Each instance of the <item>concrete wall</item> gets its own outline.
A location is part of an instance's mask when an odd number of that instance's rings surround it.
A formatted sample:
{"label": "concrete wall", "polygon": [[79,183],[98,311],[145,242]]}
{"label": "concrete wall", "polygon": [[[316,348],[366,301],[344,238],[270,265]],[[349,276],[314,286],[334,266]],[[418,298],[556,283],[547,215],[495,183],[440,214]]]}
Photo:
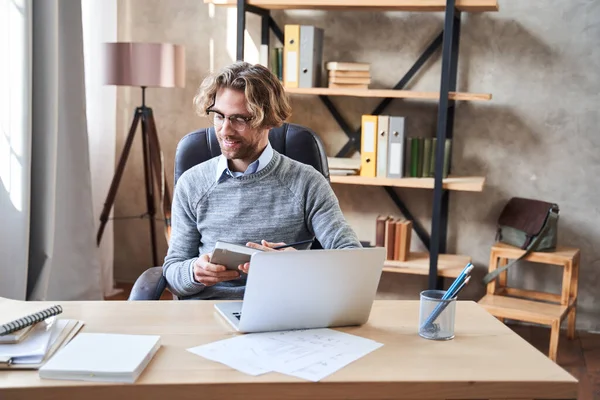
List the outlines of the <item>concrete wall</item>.
{"label": "concrete wall", "polygon": [[[600,251],[593,246],[600,236],[598,201],[600,165],[599,134],[600,48],[596,45],[600,34],[600,3],[589,1],[534,0],[526,2],[500,1],[500,13],[463,14],[458,83],[460,91],[493,93],[491,102],[462,102],[457,106],[452,173],[458,175],[486,175],[486,186],[482,193],[451,192],[447,251],[472,256],[480,278],[487,268],[489,249],[494,240],[495,223],[504,203],[514,195],[559,203],[561,209],[559,242],[563,245],[579,247],[582,251],[578,323],[580,329],[600,329],[599,294]],[[194,115],[191,100],[198,85],[209,70],[219,68],[235,60],[235,9],[212,8],[197,0],[158,1],[126,0],[119,1],[119,40],[177,42],[187,47],[187,85],[185,89],[151,89],[146,100],[154,108],[171,186],[174,150],[178,141],[185,133],[207,125],[205,120]],[[280,27],[287,23],[310,24],[325,28],[325,60],[372,62],[372,88],[391,88],[443,27],[442,13],[342,12],[298,10],[273,13]],[[381,187],[333,185],[345,215],[362,239],[373,241],[377,214],[401,214]],[[118,280],[132,281],[151,264],[147,220],[128,219],[115,222],[115,275]],[[294,95],[292,121],[307,125],[320,134],[330,155],[334,155],[347,140],[319,98]],[[115,216],[141,215],[145,208],[141,155],[138,139],[117,198]],[[432,102],[394,100],[384,113],[406,116],[410,134],[425,136],[435,133],[436,104]],[[508,278],[522,287],[558,291],[562,274],[559,268],[525,264],[514,268]],[[427,286],[427,277],[385,273],[380,288],[380,298],[418,298],[418,292]],[[433,191],[418,189],[396,189],[398,194],[429,231]],[[380,99],[337,97],[331,99],[352,127],[359,127],[361,113],[370,113]],[[138,90],[120,89],[118,97],[118,155],[134,109],[140,101]],[[438,54],[409,85],[409,89],[439,91],[440,58]],[[260,18],[247,14],[246,59],[256,63],[260,38]],[[465,298],[480,299],[484,289],[479,279],[465,290]],[[160,258],[166,253],[166,245],[159,222]],[[413,250],[424,248],[415,238]]]}

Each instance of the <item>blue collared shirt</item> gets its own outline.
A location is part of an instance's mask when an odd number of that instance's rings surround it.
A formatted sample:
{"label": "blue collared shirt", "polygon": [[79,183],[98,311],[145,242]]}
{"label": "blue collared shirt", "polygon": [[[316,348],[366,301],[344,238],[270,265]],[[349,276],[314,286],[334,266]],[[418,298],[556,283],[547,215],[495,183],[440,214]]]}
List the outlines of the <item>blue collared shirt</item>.
{"label": "blue collared shirt", "polygon": [[219,158],[217,167],[215,180],[220,183],[229,178],[242,176],[251,174],[256,173],[265,167],[271,160],[273,156],[273,151],[272,147],[269,142],[261,154],[258,159],[251,163],[248,167],[245,172],[234,172],[229,170],[227,160],[222,154]]}

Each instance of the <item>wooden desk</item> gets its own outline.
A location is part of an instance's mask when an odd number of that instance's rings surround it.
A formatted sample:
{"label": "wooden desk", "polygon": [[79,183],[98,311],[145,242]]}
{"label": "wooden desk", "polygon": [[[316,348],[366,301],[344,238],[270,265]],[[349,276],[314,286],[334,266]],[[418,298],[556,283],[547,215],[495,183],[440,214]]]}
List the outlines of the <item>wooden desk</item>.
{"label": "wooden desk", "polygon": [[235,335],[228,325],[214,310],[212,302],[196,301],[154,302],[62,302],[65,318],[77,318],[87,322],[82,331],[161,335],[162,347],[135,384],[116,384],[38,379],[37,371],[0,371],[0,399],[126,399],[194,399],[339,399],[564,399],[577,397],[577,380],[475,303],[462,301],[457,304],[456,339],[446,342],[430,341],[417,336],[419,301],[376,301],[369,322],[363,326],[344,328],[340,330],[382,342],[384,346],[319,382],[315,383],[276,373],[253,377],[190,353],[185,349]]}

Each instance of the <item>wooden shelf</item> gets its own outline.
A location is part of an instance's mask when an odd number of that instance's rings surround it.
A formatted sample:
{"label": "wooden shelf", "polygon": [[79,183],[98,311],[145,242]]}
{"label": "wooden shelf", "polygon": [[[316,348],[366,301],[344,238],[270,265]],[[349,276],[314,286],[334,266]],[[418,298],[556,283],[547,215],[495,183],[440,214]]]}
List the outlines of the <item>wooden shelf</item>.
{"label": "wooden shelf", "polygon": [[536,323],[549,325],[556,320],[561,320],[569,308],[567,305],[545,303],[538,301],[508,297],[500,295],[487,294],[477,303],[493,315],[497,317],[524,320]]}
{"label": "wooden shelf", "polygon": [[[429,253],[425,252],[415,252],[410,254],[407,261],[403,261],[385,260],[383,271],[399,273],[425,275],[429,275]],[[462,255],[446,254],[438,254],[438,276],[452,278],[456,278],[468,263],[471,262],[471,257]]]}
{"label": "wooden shelf", "polygon": [[[446,0],[375,0],[371,1],[365,0],[291,0],[287,1],[281,0],[247,0],[248,4],[270,10],[287,9],[314,9],[329,10],[382,11],[409,11],[428,12],[445,11]],[[469,12],[495,12],[499,10],[498,0],[456,0],[456,6],[458,10]],[[220,6],[237,6],[237,0],[204,0],[204,3],[212,4]]]}
{"label": "wooden shelf", "polygon": [[[331,175],[330,178],[331,183],[361,185],[384,186],[415,188],[430,189],[434,189],[434,178],[399,178],[395,179],[389,178],[373,178],[363,177],[356,175],[345,176],[335,175]],[[443,180],[443,188],[448,190],[463,191],[482,192],[486,177],[449,177]]]}
{"label": "wooden shelf", "polygon": [[[286,92],[291,94],[312,95],[341,96],[380,98],[398,98],[422,100],[438,100],[440,96],[438,92],[424,92],[405,90],[375,89],[343,89],[320,87],[315,88],[285,88]],[[449,99],[461,101],[488,101],[492,99],[492,94],[481,93],[449,92]]]}

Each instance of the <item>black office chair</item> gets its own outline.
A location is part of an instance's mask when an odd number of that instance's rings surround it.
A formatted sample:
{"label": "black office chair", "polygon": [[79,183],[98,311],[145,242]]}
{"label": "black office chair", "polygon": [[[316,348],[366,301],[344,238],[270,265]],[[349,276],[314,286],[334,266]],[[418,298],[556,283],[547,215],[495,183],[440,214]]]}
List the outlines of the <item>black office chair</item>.
{"label": "black office chair", "polygon": [[[311,165],[329,180],[329,173],[326,153],[320,139],[313,131],[300,125],[285,123],[281,127],[270,130],[269,139],[274,150],[300,162]],[[181,139],[177,147],[174,166],[174,186],[178,179],[187,169],[221,154],[220,148],[216,138],[214,128],[210,127],[190,133]],[[166,286],[166,281],[162,273],[162,266],[149,268],[136,280],[128,300],[159,300]],[[322,248],[319,242],[315,240],[311,248],[315,249]]]}

